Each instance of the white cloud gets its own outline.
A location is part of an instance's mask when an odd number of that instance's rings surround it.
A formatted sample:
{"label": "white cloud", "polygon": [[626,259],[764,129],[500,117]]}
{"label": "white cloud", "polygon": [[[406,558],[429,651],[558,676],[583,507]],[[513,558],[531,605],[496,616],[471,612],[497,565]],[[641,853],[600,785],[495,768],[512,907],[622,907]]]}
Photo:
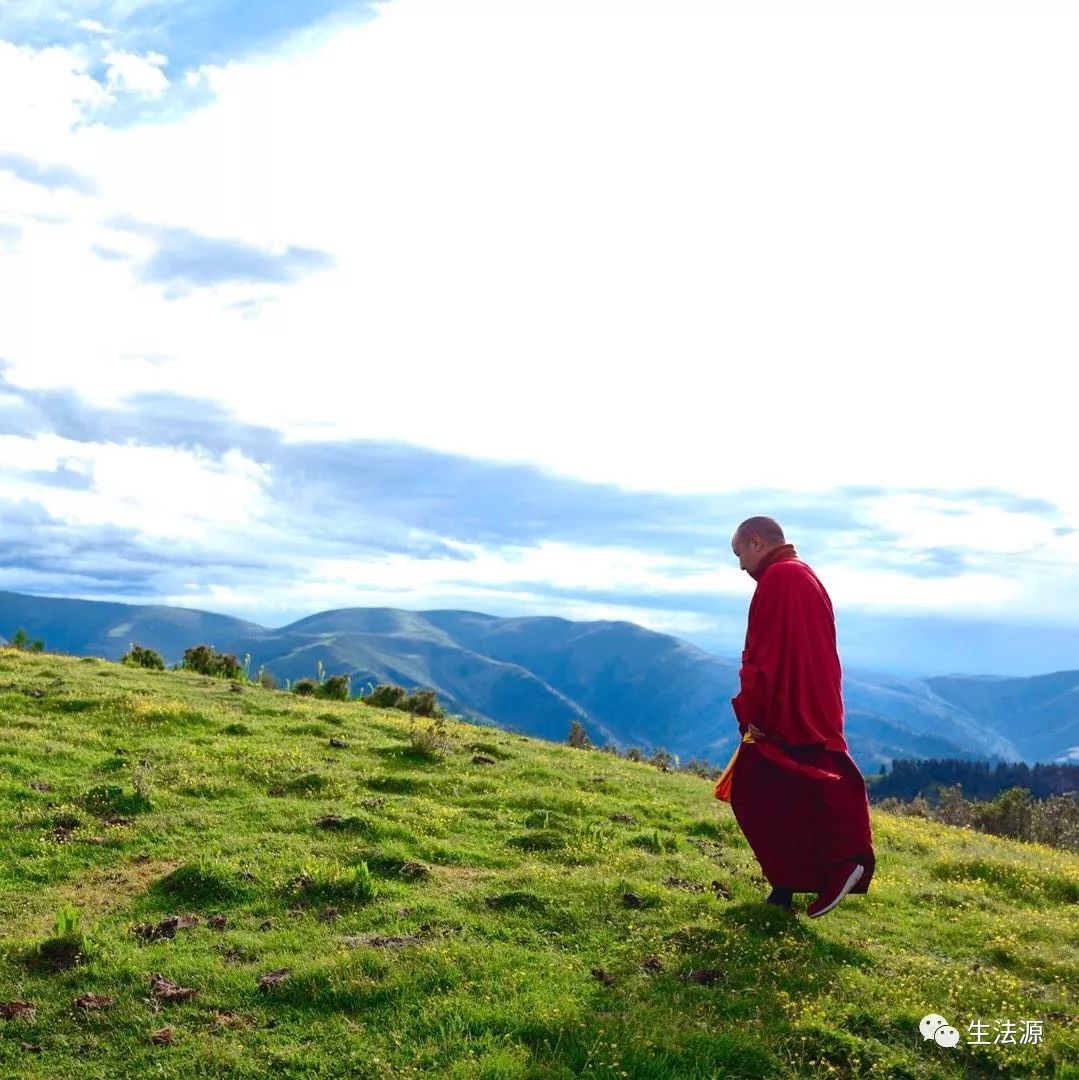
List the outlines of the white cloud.
{"label": "white cloud", "polygon": [[1023,594],[1022,582],[998,575],[983,573],[969,573],[949,578],[913,578],[906,573],[863,569],[840,564],[820,564],[814,567],[838,610],[861,610],[897,612],[906,614],[945,611],[952,615],[1000,616],[1012,609]]}
{"label": "white cloud", "polygon": [[959,499],[930,495],[905,493],[890,495],[867,501],[867,517],[873,525],[900,536],[899,547],[972,549],[1001,554],[1029,551],[1053,541],[1054,522],[1039,514],[987,507],[972,499]]}
{"label": "white cloud", "polygon": [[87,19],[83,19],[76,22],[77,27],[93,33],[104,35],[111,35],[116,32],[112,30],[95,20]]}
{"label": "white cloud", "polygon": [[124,90],[145,95],[152,98],[160,97],[168,87],[168,79],[162,70],[168,63],[167,58],[159,53],[151,52],[142,56],[128,52],[117,51],[108,54],[105,58],[107,69],[107,87],[111,90]]}
{"label": "white cloud", "polygon": [[86,112],[103,104],[107,99],[107,91],[87,72],[87,59],[75,50],[57,47],[36,50],[0,40],[0,129],[0,151],[21,153],[50,160],[63,159],[71,155],[77,146],[71,132],[82,120]]}
{"label": "white cloud", "polygon": [[[218,104],[177,124],[82,132],[82,148],[106,165],[110,204],[141,216],[268,244],[301,243],[335,250],[343,266],[250,321],[212,305],[151,323],[154,351],[177,354],[175,377],[209,374],[249,418],[326,434],[397,435],[396,418],[356,417],[349,392],[329,402],[314,382],[294,387],[286,403],[268,387],[290,377],[296,353],[316,354],[327,380],[387,397],[411,396],[415,441],[483,456],[541,461],[570,474],[665,490],[720,490],[747,484],[819,489],[846,482],[1059,488],[1063,478],[1048,452],[1031,472],[1030,436],[1063,451],[1073,338],[1058,256],[1077,233],[1075,147],[1050,135],[1076,78],[1068,37],[1043,18],[938,20],[929,36],[918,19],[764,19],[710,15],[699,5],[617,16],[605,5],[497,16],[489,5],[455,5],[451,18],[425,0],[398,0],[372,22],[334,35],[310,53],[212,71]],[[30,360],[7,348],[25,382],[79,379],[62,341]],[[114,284],[92,306],[137,319],[125,294]],[[996,59],[1002,50],[1013,59],[1017,78],[1003,87]],[[189,326],[175,349],[161,347],[176,321]],[[257,362],[268,391],[245,393]],[[964,81],[957,88],[953,69],[962,43]],[[730,450],[757,441],[750,461]]]}
{"label": "white cloud", "polygon": [[315,559],[310,566],[316,580],[335,581],[345,588],[374,585],[384,589],[434,590],[444,581],[457,588],[463,585],[488,587],[532,584],[567,590],[637,592],[693,593],[713,586],[728,594],[745,590],[736,567],[717,569],[701,567],[698,575],[686,573],[685,561],[614,546],[590,546],[544,541],[531,546],[508,546],[493,550],[483,545],[449,541],[449,545],[465,557],[417,560],[400,554],[367,559]]}
{"label": "white cloud", "polygon": [[204,452],[129,444],[81,442],[41,433],[33,438],[0,434],[0,460],[17,470],[52,472],[62,468],[90,477],[93,485],[87,490],[70,489],[33,482],[10,470],[0,470],[0,498],[31,499],[42,504],[50,514],[73,526],[114,525],[131,529],[134,535],[149,541],[204,540],[242,527],[254,541],[260,521],[268,508],[265,490],[270,478],[269,469],[232,449],[216,460]]}

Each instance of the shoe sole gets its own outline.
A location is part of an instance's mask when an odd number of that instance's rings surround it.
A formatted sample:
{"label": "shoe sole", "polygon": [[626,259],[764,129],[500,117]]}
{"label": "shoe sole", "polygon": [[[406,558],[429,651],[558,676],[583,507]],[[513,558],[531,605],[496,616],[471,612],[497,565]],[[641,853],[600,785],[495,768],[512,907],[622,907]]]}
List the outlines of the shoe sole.
{"label": "shoe sole", "polygon": [[849,876],[843,887],[834,899],[825,907],[813,913],[807,913],[809,918],[814,918],[819,917],[831,910],[848,894],[850,890],[860,879],[864,871],[864,867],[859,863]]}

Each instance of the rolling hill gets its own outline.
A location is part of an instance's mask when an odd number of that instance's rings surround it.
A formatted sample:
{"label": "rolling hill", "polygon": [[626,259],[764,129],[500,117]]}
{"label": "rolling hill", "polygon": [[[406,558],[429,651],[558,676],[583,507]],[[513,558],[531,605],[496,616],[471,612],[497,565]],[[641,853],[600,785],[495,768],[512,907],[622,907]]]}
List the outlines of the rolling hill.
{"label": "rolling hill", "polygon": [[[728,701],[737,689],[737,662],[711,655],[683,640],[622,621],[579,622],[553,617],[503,618],[470,611],[408,611],[386,608],[351,608],[321,612],[275,629],[218,614],[158,605],[130,605],[0,592],[0,634],[22,627],[54,649],[117,660],[133,642],[159,650],[170,664],[180,661],[185,648],[202,642],[251,660],[252,673],[265,664],[280,680],[314,676],[320,662],[327,673],[350,673],[354,693],[370,682],[434,687],[449,710],[471,719],[550,739],[563,739],[575,719],[584,725],[596,743],[666,749],[685,759],[698,756],[722,764],[735,746],[736,730]],[[942,679],[905,679],[850,668],[844,674],[847,737],[855,761],[868,773],[898,757],[955,757],[1039,761],[1079,758],[1079,671],[1020,679],[992,679],[958,676]]]}

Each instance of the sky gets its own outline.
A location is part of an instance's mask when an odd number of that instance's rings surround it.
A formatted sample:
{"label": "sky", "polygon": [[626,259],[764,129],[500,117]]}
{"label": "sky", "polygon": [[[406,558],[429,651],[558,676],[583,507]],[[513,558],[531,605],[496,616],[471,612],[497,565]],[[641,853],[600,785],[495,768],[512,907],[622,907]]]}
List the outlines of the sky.
{"label": "sky", "polygon": [[901,674],[1028,674],[1079,666],[1079,485],[1075,473],[1079,145],[1073,137],[1079,18],[1050,0],[781,3],[777,0],[328,0],[250,5],[234,0],[23,0],[0,11],[0,590],[202,608],[277,626],[317,611],[359,605],[628,620],[737,656],[753,585],[729,549],[735,526],[754,513],[776,517],[832,595],[844,662]]}

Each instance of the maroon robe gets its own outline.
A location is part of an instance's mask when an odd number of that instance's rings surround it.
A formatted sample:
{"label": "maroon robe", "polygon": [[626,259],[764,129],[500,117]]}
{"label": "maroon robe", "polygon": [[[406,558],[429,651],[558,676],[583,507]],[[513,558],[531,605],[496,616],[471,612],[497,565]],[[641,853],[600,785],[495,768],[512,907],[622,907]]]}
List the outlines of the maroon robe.
{"label": "maroon robe", "polygon": [[[843,733],[843,707],[834,615],[830,598],[811,568],[799,559],[792,545],[785,544],[768,551],[752,575],[758,583],[751,602],[740,676],[741,687],[732,704],[744,740],[715,792],[718,798],[729,798],[736,818],[770,884],[797,892],[819,892],[835,865],[851,860],[864,864],[864,873],[851,892],[866,893],[875,868],[866,784],[850,755]],[[766,734],[764,740],[747,735],[750,723]]]}

